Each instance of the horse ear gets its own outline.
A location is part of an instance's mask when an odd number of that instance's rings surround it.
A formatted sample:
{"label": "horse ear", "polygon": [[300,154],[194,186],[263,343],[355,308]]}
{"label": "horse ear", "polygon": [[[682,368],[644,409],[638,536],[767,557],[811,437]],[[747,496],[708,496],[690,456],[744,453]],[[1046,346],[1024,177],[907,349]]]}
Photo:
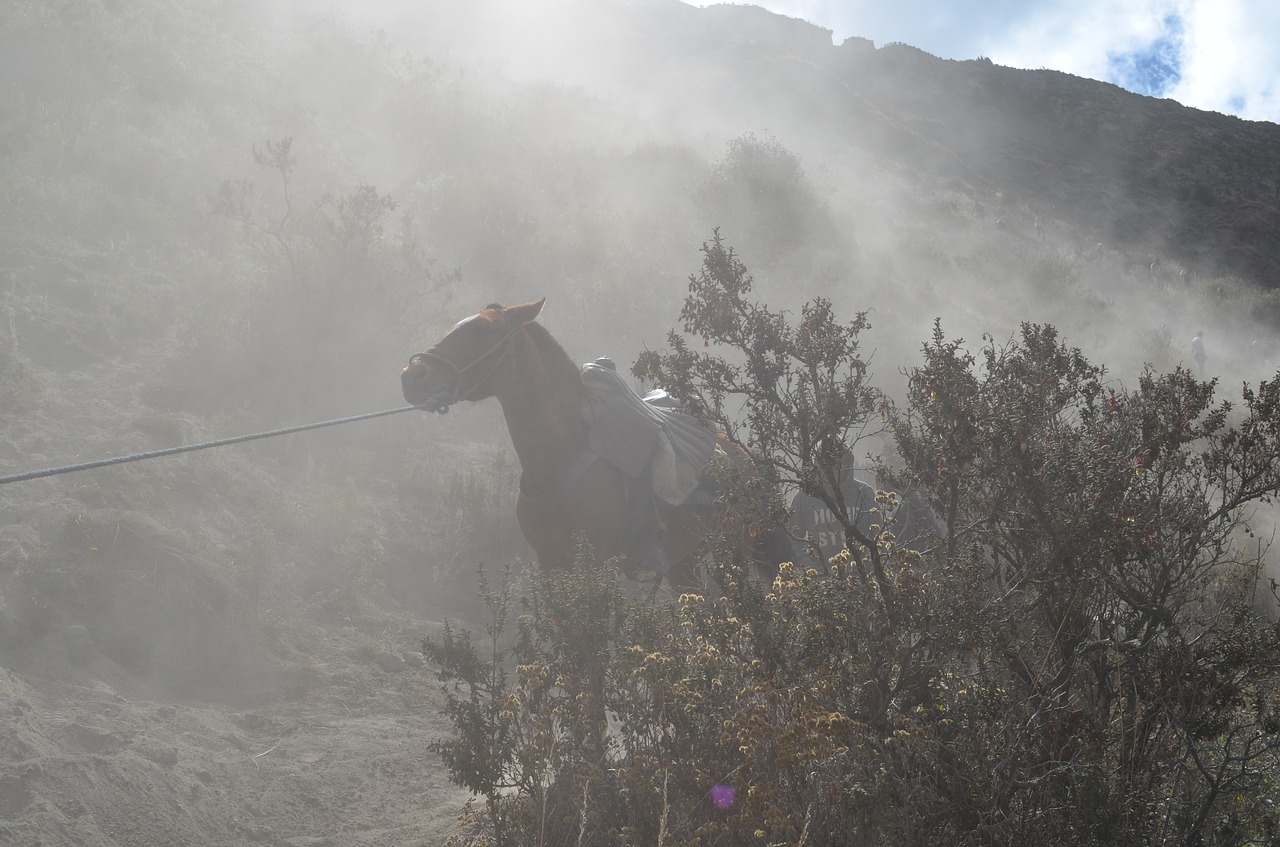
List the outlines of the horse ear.
{"label": "horse ear", "polygon": [[505,313],[512,322],[518,324],[526,324],[531,322],[537,318],[545,302],[546,297],[538,301],[510,307],[505,309]]}

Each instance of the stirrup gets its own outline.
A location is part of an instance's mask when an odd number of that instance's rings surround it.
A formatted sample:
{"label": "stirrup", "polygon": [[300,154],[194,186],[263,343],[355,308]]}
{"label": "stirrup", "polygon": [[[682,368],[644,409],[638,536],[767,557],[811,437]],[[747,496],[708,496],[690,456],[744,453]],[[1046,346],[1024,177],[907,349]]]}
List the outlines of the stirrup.
{"label": "stirrup", "polygon": [[651,583],[659,583],[666,577],[666,573],[651,565],[639,562],[627,555],[623,555],[621,562],[623,575],[628,579],[643,585]]}

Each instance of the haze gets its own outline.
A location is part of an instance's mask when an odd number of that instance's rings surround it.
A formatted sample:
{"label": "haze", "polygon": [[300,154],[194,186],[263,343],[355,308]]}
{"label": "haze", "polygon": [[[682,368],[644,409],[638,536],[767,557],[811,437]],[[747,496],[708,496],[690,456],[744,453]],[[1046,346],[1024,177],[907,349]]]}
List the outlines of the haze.
{"label": "haze", "polygon": [[[579,362],[608,354],[625,370],[641,350],[665,346],[705,243],[717,228],[754,273],[758,299],[792,312],[821,295],[848,317],[867,309],[874,382],[896,394],[935,322],[974,349],[1013,338],[1022,321],[1054,323],[1119,385],[1131,386],[1143,369],[1191,364],[1190,337],[1203,328],[1210,375],[1228,396],[1276,371],[1276,128],[1192,110],[1051,71],[1017,71],[980,61],[945,63],[909,46],[832,45],[828,31],[751,7],[695,8],[675,0],[339,4],[124,0],[99,3],[14,2],[0,6],[0,475],[400,406],[399,369],[450,325],[492,302],[548,301],[540,320]],[[530,556],[510,516],[518,479],[499,411],[492,402],[421,414],[0,488],[0,711],[13,716],[0,809],[14,843],[136,843],[141,832],[197,843],[251,844],[321,828],[360,843],[433,843],[414,810],[429,805],[441,826],[458,808],[426,745],[445,730],[437,690],[406,674],[421,637],[447,617],[484,625],[475,567]]]}

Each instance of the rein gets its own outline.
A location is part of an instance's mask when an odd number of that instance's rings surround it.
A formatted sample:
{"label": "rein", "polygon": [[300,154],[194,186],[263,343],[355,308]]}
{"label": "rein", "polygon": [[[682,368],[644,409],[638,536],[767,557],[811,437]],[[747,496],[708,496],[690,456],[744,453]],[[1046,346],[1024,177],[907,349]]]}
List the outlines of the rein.
{"label": "rein", "polygon": [[[410,363],[432,360],[441,362],[453,371],[453,385],[449,390],[437,392],[420,405],[428,411],[446,414],[450,406],[465,399],[465,394],[459,393],[464,375],[480,364],[496,352],[500,353],[488,371],[468,391],[478,388],[493,374],[514,348],[513,340],[519,327],[512,329],[497,343],[464,366],[460,367],[446,357],[430,351],[415,353],[410,358]],[[515,362],[512,358],[513,379],[515,375]]]}

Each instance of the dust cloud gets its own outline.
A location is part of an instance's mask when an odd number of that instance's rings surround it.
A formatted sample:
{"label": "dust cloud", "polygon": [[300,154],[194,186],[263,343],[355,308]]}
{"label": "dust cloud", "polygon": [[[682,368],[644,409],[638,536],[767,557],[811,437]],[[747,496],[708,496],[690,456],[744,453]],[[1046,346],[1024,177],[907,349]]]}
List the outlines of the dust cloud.
{"label": "dust cloud", "polygon": [[[972,347],[1013,338],[1022,320],[1054,324],[1120,385],[1132,387],[1144,367],[1193,366],[1191,336],[1204,330],[1205,375],[1219,378],[1225,396],[1276,371],[1275,298],[1225,254],[1188,243],[1189,209],[1154,197],[1125,109],[1152,126],[1169,107],[1061,75],[938,60],[904,45],[833,44],[829,31],[747,6],[694,8],[672,0],[425,3],[120,2],[10,5],[0,12],[0,157],[0,473],[127,453],[400,405],[398,369],[455,321],[489,304],[548,299],[541,320],[576,360],[608,355],[625,367],[645,348],[664,347],[705,243],[717,228],[754,274],[759,300],[796,313],[809,297],[829,297],[844,315],[869,310],[873,381],[896,393],[936,320]],[[127,761],[130,780],[157,779],[144,821],[166,827],[169,791],[200,808],[189,833],[211,824],[217,803],[250,805],[222,844],[308,834],[302,803],[349,806],[336,783],[356,776],[324,756],[324,732],[289,750],[298,727],[328,725],[339,739],[400,725],[374,698],[335,693],[343,684],[366,693],[415,662],[417,638],[444,617],[480,620],[474,565],[530,558],[509,508],[519,478],[496,407],[462,404],[445,417],[409,415],[230,450],[0,488],[0,706],[18,716],[25,751],[2,762],[15,789],[0,817],[22,844],[95,837],[91,817],[49,811],[80,793],[102,821],[116,805],[84,757],[129,754],[152,725],[166,739]],[[333,777],[305,798],[262,795],[270,767],[281,785],[303,771]],[[415,715],[439,709],[437,691],[395,676],[395,698]],[[422,776],[418,747],[389,755],[406,776]],[[127,717],[114,727],[95,716],[105,703]],[[385,836],[421,835],[406,818]],[[75,728],[49,711],[69,702]],[[415,721],[413,733],[440,731],[440,721]]]}

